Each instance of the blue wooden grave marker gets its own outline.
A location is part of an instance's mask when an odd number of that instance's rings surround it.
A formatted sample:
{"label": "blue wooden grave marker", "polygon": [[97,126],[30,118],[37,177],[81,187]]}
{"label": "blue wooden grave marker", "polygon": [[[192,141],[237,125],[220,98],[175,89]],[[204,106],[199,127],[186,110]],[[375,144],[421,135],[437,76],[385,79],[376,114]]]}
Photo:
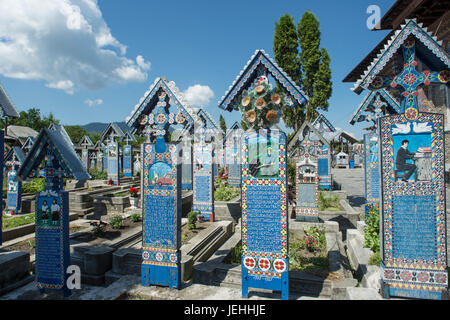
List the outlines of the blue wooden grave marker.
{"label": "blue wooden grave marker", "polygon": [[[289,295],[288,221],[287,210],[287,177],[286,136],[282,131],[269,129],[278,122],[281,116],[281,107],[287,105],[301,105],[306,102],[307,98],[299,88],[263,50],[257,50],[219,103],[219,107],[228,111],[240,110],[243,120],[249,129],[243,134],[242,151],[242,183],[241,187],[242,207],[242,254],[241,258],[242,278],[242,295],[246,298],[250,287],[281,291],[281,299],[288,299]],[[273,89],[268,80],[267,75],[271,75],[280,88],[284,88],[284,93],[279,93]]]}
{"label": "blue wooden grave marker", "polygon": [[21,148],[17,147],[12,147],[8,153],[5,158],[5,167],[9,168],[7,176],[8,181],[7,186],[7,194],[6,215],[13,215],[18,214],[21,206],[22,187],[22,183],[16,179],[17,171],[24,160],[25,156]]}
{"label": "blue wooden grave marker", "polygon": [[378,132],[371,132],[364,135],[364,167],[365,197],[366,201],[365,206],[365,213],[367,217],[368,212],[372,211],[374,207],[379,207],[380,187],[380,177],[379,154]]}
{"label": "blue wooden grave marker", "polygon": [[132,169],[133,171],[132,165],[133,167],[132,154],[132,146],[130,145],[125,145],[123,148],[123,168],[124,176],[126,176],[131,177],[133,174]]}
{"label": "blue wooden grave marker", "polygon": [[323,136],[316,127],[307,121],[304,122],[288,143],[288,150],[289,157],[298,161],[303,155],[306,150],[303,141],[309,141],[309,154],[317,159],[318,185],[320,189],[324,189],[331,190],[332,186],[331,161],[330,144]]}
{"label": "blue wooden grave marker", "polygon": [[302,142],[299,160],[296,163],[296,201],[295,208],[296,220],[299,221],[318,222],[318,190],[319,186],[318,182],[319,178],[318,173],[318,167],[317,158],[315,155],[317,152],[317,146],[313,146],[315,141],[311,142],[307,137]]}
{"label": "blue wooden grave marker", "polygon": [[181,144],[182,156],[182,190],[193,190],[193,167],[192,163],[193,155],[193,150],[191,142],[191,136],[187,131],[185,136],[184,134]]}
{"label": "blue wooden grave marker", "polygon": [[225,137],[225,163],[228,173],[228,184],[240,188],[241,184],[241,174],[242,170],[241,165],[241,153],[242,147],[241,147],[243,131],[236,121],[230,128],[227,133]]}
{"label": "blue wooden grave marker", "polygon": [[284,132],[261,129],[257,132],[245,132],[243,138],[243,157],[242,188],[242,296],[247,297],[249,287],[281,291],[283,299],[288,299],[289,285],[288,267],[289,263],[288,252],[287,184],[286,172],[286,138]]}
{"label": "blue wooden grave marker", "polygon": [[[357,93],[363,89],[373,90],[390,87],[401,91],[401,114],[379,117],[378,124],[380,141],[381,195],[380,199],[381,275],[381,290],[384,297],[395,296],[428,299],[446,299],[448,289],[446,215],[444,165],[444,115],[435,113],[421,112],[417,99],[419,86],[428,85],[432,82],[448,83],[450,76],[450,56],[431,35],[413,20],[407,20],[405,24],[397,31],[358,82],[354,89]],[[389,76],[384,75],[385,69],[393,58],[403,58],[402,70]],[[442,71],[438,72],[426,71],[427,67]]]}
{"label": "blue wooden grave marker", "polygon": [[[176,124],[193,124],[193,119],[183,106],[183,101],[173,83],[168,83],[164,78],[157,78],[140,102],[126,120],[127,125],[135,129],[137,134],[147,135],[148,141],[141,146],[142,164],[141,182],[143,217],[143,231],[141,277],[141,282],[143,286],[158,285],[179,288],[181,283],[181,167],[180,150],[176,145],[167,143],[169,127]],[[171,105],[178,110],[177,115],[169,112]],[[154,143],[149,142],[151,135],[156,139]]]}
{"label": "blue wooden grave marker", "polygon": [[213,168],[214,164],[213,159],[213,149],[212,145],[205,142],[205,135],[206,127],[200,127],[196,133],[200,137],[199,141],[194,141],[193,156],[193,198],[192,211],[199,212],[198,219],[209,221],[214,221],[214,185]]}
{"label": "blue wooden grave marker", "polygon": [[142,286],[157,285],[179,288],[181,281],[181,254],[180,250],[181,242],[181,180],[180,167],[177,157],[179,152],[176,145],[167,145],[169,151],[157,153],[153,144],[143,143],[141,151],[143,158],[143,217],[143,232],[141,278]]}
{"label": "blue wooden grave marker", "polygon": [[[69,201],[68,192],[63,190],[64,182],[64,177],[72,178],[83,181],[91,178],[84,166],[76,154],[72,146],[68,144],[60,130],[43,129],[37,137],[33,146],[18,171],[17,178],[22,181],[36,172],[36,176],[45,177],[45,190],[36,194],[35,214],[36,232],[36,278],[37,286],[42,292],[46,289],[63,290],[66,296],[71,293],[66,284],[67,276],[67,268],[70,264],[69,225]],[[39,171],[42,161],[45,161],[45,167]]]}
{"label": "blue wooden grave marker", "polygon": [[369,92],[358,107],[350,121],[352,125],[356,122],[361,122],[366,121],[373,124],[371,127],[365,129],[371,131],[364,135],[363,160],[364,168],[365,196],[366,201],[365,206],[365,215],[379,207],[380,185],[379,149],[377,123],[377,119],[383,115],[401,113],[401,107],[394,97],[385,89],[377,89]]}
{"label": "blue wooden grave marker", "polygon": [[107,172],[108,174],[107,179],[113,181],[111,182],[115,185],[119,185],[120,183],[119,168],[119,146],[118,142],[114,141],[108,141],[106,151],[107,149]]}

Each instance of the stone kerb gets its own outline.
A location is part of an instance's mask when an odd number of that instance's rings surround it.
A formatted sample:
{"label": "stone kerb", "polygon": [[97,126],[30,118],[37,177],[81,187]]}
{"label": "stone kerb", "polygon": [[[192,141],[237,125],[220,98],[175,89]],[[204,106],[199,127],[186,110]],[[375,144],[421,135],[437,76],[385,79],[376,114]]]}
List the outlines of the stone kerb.
{"label": "stone kerb", "polygon": [[215,215],[215,220],[223,220],[232,221],[236,224],[241,216],[242,211],[241,210],[241,197],[240,195],[228,201],[215,201],[214,205]]}

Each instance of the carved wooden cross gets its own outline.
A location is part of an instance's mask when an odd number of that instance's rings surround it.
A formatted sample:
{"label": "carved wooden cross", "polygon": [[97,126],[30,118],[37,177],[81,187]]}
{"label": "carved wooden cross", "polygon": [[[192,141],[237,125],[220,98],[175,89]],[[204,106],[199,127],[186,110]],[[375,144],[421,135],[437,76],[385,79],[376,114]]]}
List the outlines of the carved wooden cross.
{"label": "carved wooden cross", "polygon": [[423,84],[428,85],[431,83],[447,83],[449,78],[449,71],[446,70],[438,72],[434,72],[427,70],[419,73],[416,69],[417,64],[415,50],[415,41],[414,37],[407,38],[402,46],[404,63],[402,72],[400,74],[392,76],[379,76],[375,77],[369,87],[370,90],[374,90],[390,86],[390,87],[394,88],[400,85],[403,89],[401,104],[401,111],[405,113],[406,118],[409,120],[415,119],[419,112],[417,99],[418,93],[418,87]]}

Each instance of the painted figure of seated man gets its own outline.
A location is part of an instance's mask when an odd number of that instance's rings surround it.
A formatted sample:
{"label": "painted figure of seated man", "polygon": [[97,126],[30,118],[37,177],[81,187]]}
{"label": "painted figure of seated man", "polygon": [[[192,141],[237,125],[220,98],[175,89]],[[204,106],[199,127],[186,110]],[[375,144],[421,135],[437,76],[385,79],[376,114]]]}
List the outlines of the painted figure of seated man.
{"label": "painted figure of seated man", "polygon": [[406,160],[408,159],[412,159],[415,155],[415,153],[409,152],[407,148],[409,143],[409,141],[404,139],[401,143],[401,147],[399,148],[397,152],[396,161],[395,160],[397,170],[400,170],[404,172],[402,179],[402,181],[407,181],[416,170],[416,166],[415,164],[407,163]]}
{"label": "painted figure of seated man", "polygon": [[260,167],[260,174],[263,176],[272,176],[277,173],[275,172],[277,171],[274,167],[276,159],[274,155],[272,153],[272,149],[273,148],[269,147],[267,149],[267,153],[263,159],[263,163]]}

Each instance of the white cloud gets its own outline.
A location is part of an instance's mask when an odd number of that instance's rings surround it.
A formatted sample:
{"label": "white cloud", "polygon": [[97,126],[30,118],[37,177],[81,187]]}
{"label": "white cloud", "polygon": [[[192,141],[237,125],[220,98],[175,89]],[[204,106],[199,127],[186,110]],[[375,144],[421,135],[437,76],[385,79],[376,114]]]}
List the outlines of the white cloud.
{"label": "white cloud", "polygon": [[138,66],[142,68],[144,70],[149,70],[151,65],[150,62],[145,62],[144,58],[140,55],[139,54],[136,58],[136,62]]}
{"label": "white cloud", "polygon": [[183,92],[184,97],[187,101],[187,102],[193,106],[196,106],[203,107],[209,104],[211,100],[214,96],[214,93],[209,86],[204,86],[197,84],[196,85],[188,87],[188,89]]}
{"label": "white cloud", "polygon": [[44,80],[47,87],[59,89],[71,94],[78,88],[96,90],[107,86],[114,82],[145,81],[151,65],[140,54],[134,59],[130,59],[125,56],[127,47],[114,38],[102,16],[96,0],[0,0],[0,12],[5,12],[0,21],[0,74],[7,77],[23,79]]}
{"label": "white cloud", "polygon": [[103,100],[101,99],[87,99],[83,102],[86,104],[90,107],[97,105],[99,105],[103,104]]}
{"label": "white cloud", "polygon": [[63,90],[67,93],[69,94],[73,94],[74,92],[74,86],[72,81],[68,80],[60,80],[60,81],[49,83],[46,84],[47,87],[52,88]]}

